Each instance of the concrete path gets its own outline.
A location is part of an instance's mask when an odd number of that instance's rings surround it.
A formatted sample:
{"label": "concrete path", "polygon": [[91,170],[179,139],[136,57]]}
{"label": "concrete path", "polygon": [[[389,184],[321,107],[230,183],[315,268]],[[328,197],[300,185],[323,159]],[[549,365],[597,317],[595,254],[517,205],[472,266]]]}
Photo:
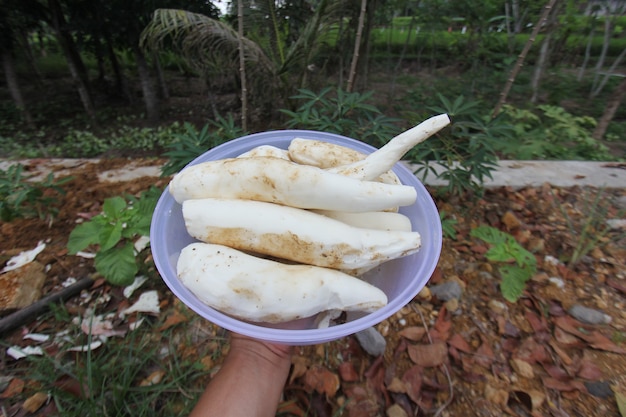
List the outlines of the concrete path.
{"label": "concrete path", "polygon": [[[509,186],[513,187],[538,186],[547,182],[556,186],[566,187],[575,186],[590,186],[612,188],[626,188],[626,163],[606,162],[558,161],[514,161],[504,160],[499,162],[498,168],[492,173],[493,179],[485,182],[485,187],[492,187]],[[140,166],[130,159],[128,165],[122,169],[111,170],[100,173],[99,177],[101,181],[124,181],[143,176],[159,177],[160,173],[160,166]],[[35,178],[44,178],[52,169],[56,170],[56,175],[68,175],[72,169],[90,161],[78,159],[38,159],[34,165]],[[431,174],[422,182],[434,186],[445,185],[444,181]],[[20,161],[0,160],[0,169],[5,170],[11,165]],[[435,166],[439,173],[444,169],[440,166]],[[416,166],[406,164],[410,169],[415,170]],[[23,160],[24,165],[31,161]]]}
{"label": "concrete path", "polygon": [[[498,168],[492,173],[493,179],[485,181],[484,186],[489,187],[511,186],[512,187],[539,186],[547,182],[555,186],[565,187],[576,186],[590,186],[610,188],[626,188],[626,163],[606,162],[560,161],[519,161],[503,160],[498,163]],[[439,179],[434,175],[430,175],[423,182],[430,185],[445,185],[445,182]],[[439,165],[436,172],[440,172],[444,169]],[[416,169],[415,165],[409,168]]]}

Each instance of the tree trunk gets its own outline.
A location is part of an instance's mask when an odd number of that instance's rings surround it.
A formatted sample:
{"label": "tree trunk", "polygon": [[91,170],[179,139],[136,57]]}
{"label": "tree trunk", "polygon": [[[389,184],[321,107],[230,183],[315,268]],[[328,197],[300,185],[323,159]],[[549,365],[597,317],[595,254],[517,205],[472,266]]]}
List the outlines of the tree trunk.
{"label": "tree trunk", "polygon": [[500,95],[500,98],[493,111],[492,117],[496,117],[505,103],[511,88],[523,64],[525,59],[541,28],[548,17],[557,0],[549,0],[549,1],[544,8],[541,15],[526,44],[519,56]]}
{"label": "tree trunk", "polygon": [[1,57],[7,85],[12,98],[16,106],[22,115],[29,128],[34,129],[34,122],[32,117],[26,106],[25,102],[22,95],[15,69],[12,53],[9,49],[3,49],[2,52]]}
{"label": "tree trunk", "polygon": [[624,78],[608,100],[605,109],[592,134],[592,137],[597,140],[601,140],[604,136],[608,127],[621,103],[626,95],[626,78]]}
{"label": "tree trunk", "polygon": [[58,0],[47,0],[51,14],[52,25],[56,33],[67,62],[70,73],[78,91],[83,106],[88,116],[95,122],[96,115],[86,69],[71,35],[67,32],[65,19],[61,7]]}
{"label": "tree trunk", "polygon": [[159,107],[158,98],[150,76],[149,67],[142,51],[139,46],[133,43],[133,51],[134,53],[141,85],[143,97],[146,109],[147,118],[152,125],[157,123],[159,119]]}
{"label": "tree trunk", "polygon": [[29,66],[35,75],[38,87],[43,85],[43,77],[39,69],[36,64],[36,61],[34,57],[33,50],[31,44],[28,39],[27,33],[23,31],[19,31],[18,35],[19,43],[23,46],[25,54],[26,59]]}
{"label": "tree trunk", "polygon": [[244,31],[243,0],[238,0],[237,4],[238,8],[238,35],[239,57],[239,70],[241,82],[241,117],[242,129],[245,133],[247,130],[247,110],[248,110],[246,74],[245,63],[245,57],[243,41]]}
{"label": "tree trunk", "polygon": [[587,43],[585,48],[585,52],[583,62],[578,72],[577,77],[577,81],[582,81],[587,66],[590,58],[591,52],[591,48],[593,40],[595,33],[595,24],[592,23],[592,25]]}
{"label": "tree trunk", "polygon": [[553,41],[559,25],[558,17],[562,7],[558,7],[565,3],[560,3],[559,6],[555,4],[549,16],[546,26],[546,33],[540,48],[538,60],[536,64],[531,83],[532,94],[531,103],[536,103],[538,99],[540,83],[550,62],[550,58],[554,49]]}
{"label": "tree trunk", "polygon": [[390,92],[390,97],[394,97],[395,93],[395,89],[396,81],[398,75],[401,70],[403,61],[406,54],[414,26],[416,20],[414,14],[410,21],[408,28],[408,32],[399,57],[393,72],[391,85]]}
{"label": "tree trunk", "polygon": [[359,57],[359,53],[361,41],[365,20],[367,5],[367,0],[361,0],[361,6],[357,29],[353,55],[346,90],[348,92],[352,92],[353,86],[356,78],[357,68]]}
{"label": "tree trunk", "polygon": [[114,74],[116,82],[116,89],[120,95],[126,98],[130,104],[134,104],[135,99],[129,89],[127,80],[120,65],[116,54],[111,42],[110,36],[107,30],[105,28],[104,35],[107,51],[108,59],[112,67]]}
{"label": "tree trunk", "polygon": [[606,84],[609,78],[614,75],[614,72],[621,62],[626,55],[626,47],[615,60],[602,79],[599,83],[591,93],[589,98],[594,98],[599,95],[602,90]]}
{"label": "tree trunk", "polygon": [[520,15],[519,6],[519,0],[512,0],[512,15],[514,23],[514,25],[513,30],[514,34],[518,34],[521,32],[522,24],[522,19]]}
{"label": "tree trunk", "polygon": [[155,51],[152,55],[155,69],[157,76],[159,87],[160,92],[163,99],[169,99],[169,91],[167,85],[162,67],[160,61],[158,53]]}
{"label": "tree trunk", "polygon": [[548,34],[544,39],[541,45],[540,50],[538,61],[535,68],[531,82],[532,95],[530,100],[534,105],[537,101],[539,92],[539,87],[541,79],[545,71],[548,59],[550,48],[551,39],[552,35]]}
{"label": "tree trunk", "polygon": [[611,35],[613,31],[613,25],[611,20],[606,15],[605,17],[604,34],[602,47],[601,52],[595,67],[595,72],[593,81],[592,86],[589,97],[592,98],[594,90],[597,90],[597,84],[599,81],[600,73],[602,69],[610,43],[611,39]]}

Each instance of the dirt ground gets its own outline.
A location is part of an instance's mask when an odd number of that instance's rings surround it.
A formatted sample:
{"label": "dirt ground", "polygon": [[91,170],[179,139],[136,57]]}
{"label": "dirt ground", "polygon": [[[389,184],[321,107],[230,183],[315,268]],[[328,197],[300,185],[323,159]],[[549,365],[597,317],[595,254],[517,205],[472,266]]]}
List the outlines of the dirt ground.
{"label": "dirt ground", "polygon": [[[596,214],[585,208],[598,189],[557,189],[547,185],[538,188],[486,190],[484,197],[471,201],[439,197],[438,190],[430,189],[439,208],[456,220],[456,239],[446,238],[439,264],[427,287],[455,280],[464,291],[458,299],[441,301],[425,290],[399,312],[376,327],[387,340],[386,353],[378,358],[367,355],[353,336],[322,345],[297,347],[280,411],[281,415],[312,416],[380,416],[425,415],[450,416],[585,416],[596,415],[619,416],[618,400],[626,391],[626,251],[623,231],[606,234],[577,264],[570,266],[556,260],[566,258],[580,239],[583,228]],[[31,249],[43,240],[48,244],[37,260],[49,268],[43,293],[55,292],[68,277],[80,278],[94,273],[92,261],[67,254],[67,239],[81,213],[98,213],[105,198],[128,193],[138,194],[152,185],[165,186],[167,179],[146,177],[128,182],[104,183],[97,181],[98,173],[130,163],[122,158],[84,164],[72,170],[73,180],[65,185],[66,195],[60,197],[59,214],[53,222],[37,219],[18,219],[0,224],[0,265],[21,250]],[[508,231],[537,257],[538,272],[527,284],[523,297],[516,303],[507,302],[500,293],[496,268],[483,257],[488,247],[469,236],[470,229],[483,223]],[[576,304],[596,309],[611,317],[610,323],[589,325],[573,319],[566,311]],[[602,201],[610,218],[618,216],[617,199],[626,195],[626,190],[605,190]],[[177,306],[165,285],[155,284],[167,305]],[[2,338],[8,343],[20,341],[20,328]],[[154,158],[133,162],[154,165]],[[589,238],[595,238],[602,230],[596,227]]]}

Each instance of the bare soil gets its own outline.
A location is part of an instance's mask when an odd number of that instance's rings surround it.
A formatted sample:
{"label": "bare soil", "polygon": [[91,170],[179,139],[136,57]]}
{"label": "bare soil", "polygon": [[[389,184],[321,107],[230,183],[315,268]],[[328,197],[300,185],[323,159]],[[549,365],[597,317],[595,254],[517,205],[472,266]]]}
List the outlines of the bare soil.
{"label": "bare soil", "polygon": [[[615,393],[626,393],[626,252],[623,233],[612,233],[603,238],[575,265],[551,262],[549,257],[565,260],[581,237],[580,230],[595,214],[583,208],[598,189],[558,189],[547,185],[536,188],[487,190],[482,198],[464,199],[439,196],[437,189],[431,189],[439,209],[456,219],[456,239],[446,238],[439,264],[427,288],[454,279],[464,290],[458,302],[438,300],[424,291],[398,313],[376,327],[387,340],[386,354],[377,358],[366,354],[353,336],[323,345],[296,347],[291,374],[280,407],[281,415],[320,416],[392,416],[411,415],[470,416],[560,416],[619,415]],[[67,239],[81,213],[98,213],[105,197],[139,193],[152,185],[164,187],[168,179],[147,177],[127,182],[105,183],[97,181],[97,173],[128,164],[128,159],[118,158],[80,165],[72,170],[73,180],[65,185],[66,194],[59,197],[59,215],[51,222],[39,219],[22,219],[1,223],[0,265],[19,251],[33,248],[42,240],[48,244],[37,260],[49,268],[43,294],[58,290],[67,277],[79,278],[95,274],[91,260],[67,255]],[[481,224],[491,225],[512,233],[520,243],[536,255],[539,271],[527,285],[523,297],[516,303],[507,302],[500,293],[497,270],[484,257],[487,247],[469,236],[470,229]],[[590,325],[576,321],[566,312],[574,303],[597,309],[611,317],[611,323]],[[65,326],[48,316],[27,323],[2,338],[6,344],[24,343],[20,337],[25,332]],[[151,284],[160,291],[163,321],[181,307],[158,278]],[[198,325],[207,337],[223,335],[223,331],[208,323],[194,320],[179,323],[178,332],[199,332]],[[604,190],[609,217],[618,216],[617,198],[626,195],[626,190]],[[11,373],[10,360],[1,353],[0,374]],[[89,292],[116,291],[100,280]],[[180,355],[199,355],[200,349],[181,349]],[[593,390],[594,385],[610,388],[605,397]],[[155,164],[153,158],[133,162]],[[219,366],[219,356],[210,363]],[[574,225],[569,227],[564,212]],[[206,361],[206,357],[197,357],[198,362]],[[69,300],[69,309],[77,305]],[[0,399],[6,405],[11,399]],[[112,303],[108,308],[120,308]]]}

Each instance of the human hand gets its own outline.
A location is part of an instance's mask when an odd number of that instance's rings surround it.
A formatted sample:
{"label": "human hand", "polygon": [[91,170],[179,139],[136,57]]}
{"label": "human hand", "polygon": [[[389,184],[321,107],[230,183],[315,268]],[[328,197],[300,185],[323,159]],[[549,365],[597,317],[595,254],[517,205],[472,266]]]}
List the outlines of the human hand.
{"label": "human hand", "polygon": [[279,366],[285,363],[290,363],[293,350],[292,346],[269,342],[256,339],[233,332],[231,335],[231,344],[230,348],[232,354],[240,354],[259,358],[270,363],[270,364]]}

